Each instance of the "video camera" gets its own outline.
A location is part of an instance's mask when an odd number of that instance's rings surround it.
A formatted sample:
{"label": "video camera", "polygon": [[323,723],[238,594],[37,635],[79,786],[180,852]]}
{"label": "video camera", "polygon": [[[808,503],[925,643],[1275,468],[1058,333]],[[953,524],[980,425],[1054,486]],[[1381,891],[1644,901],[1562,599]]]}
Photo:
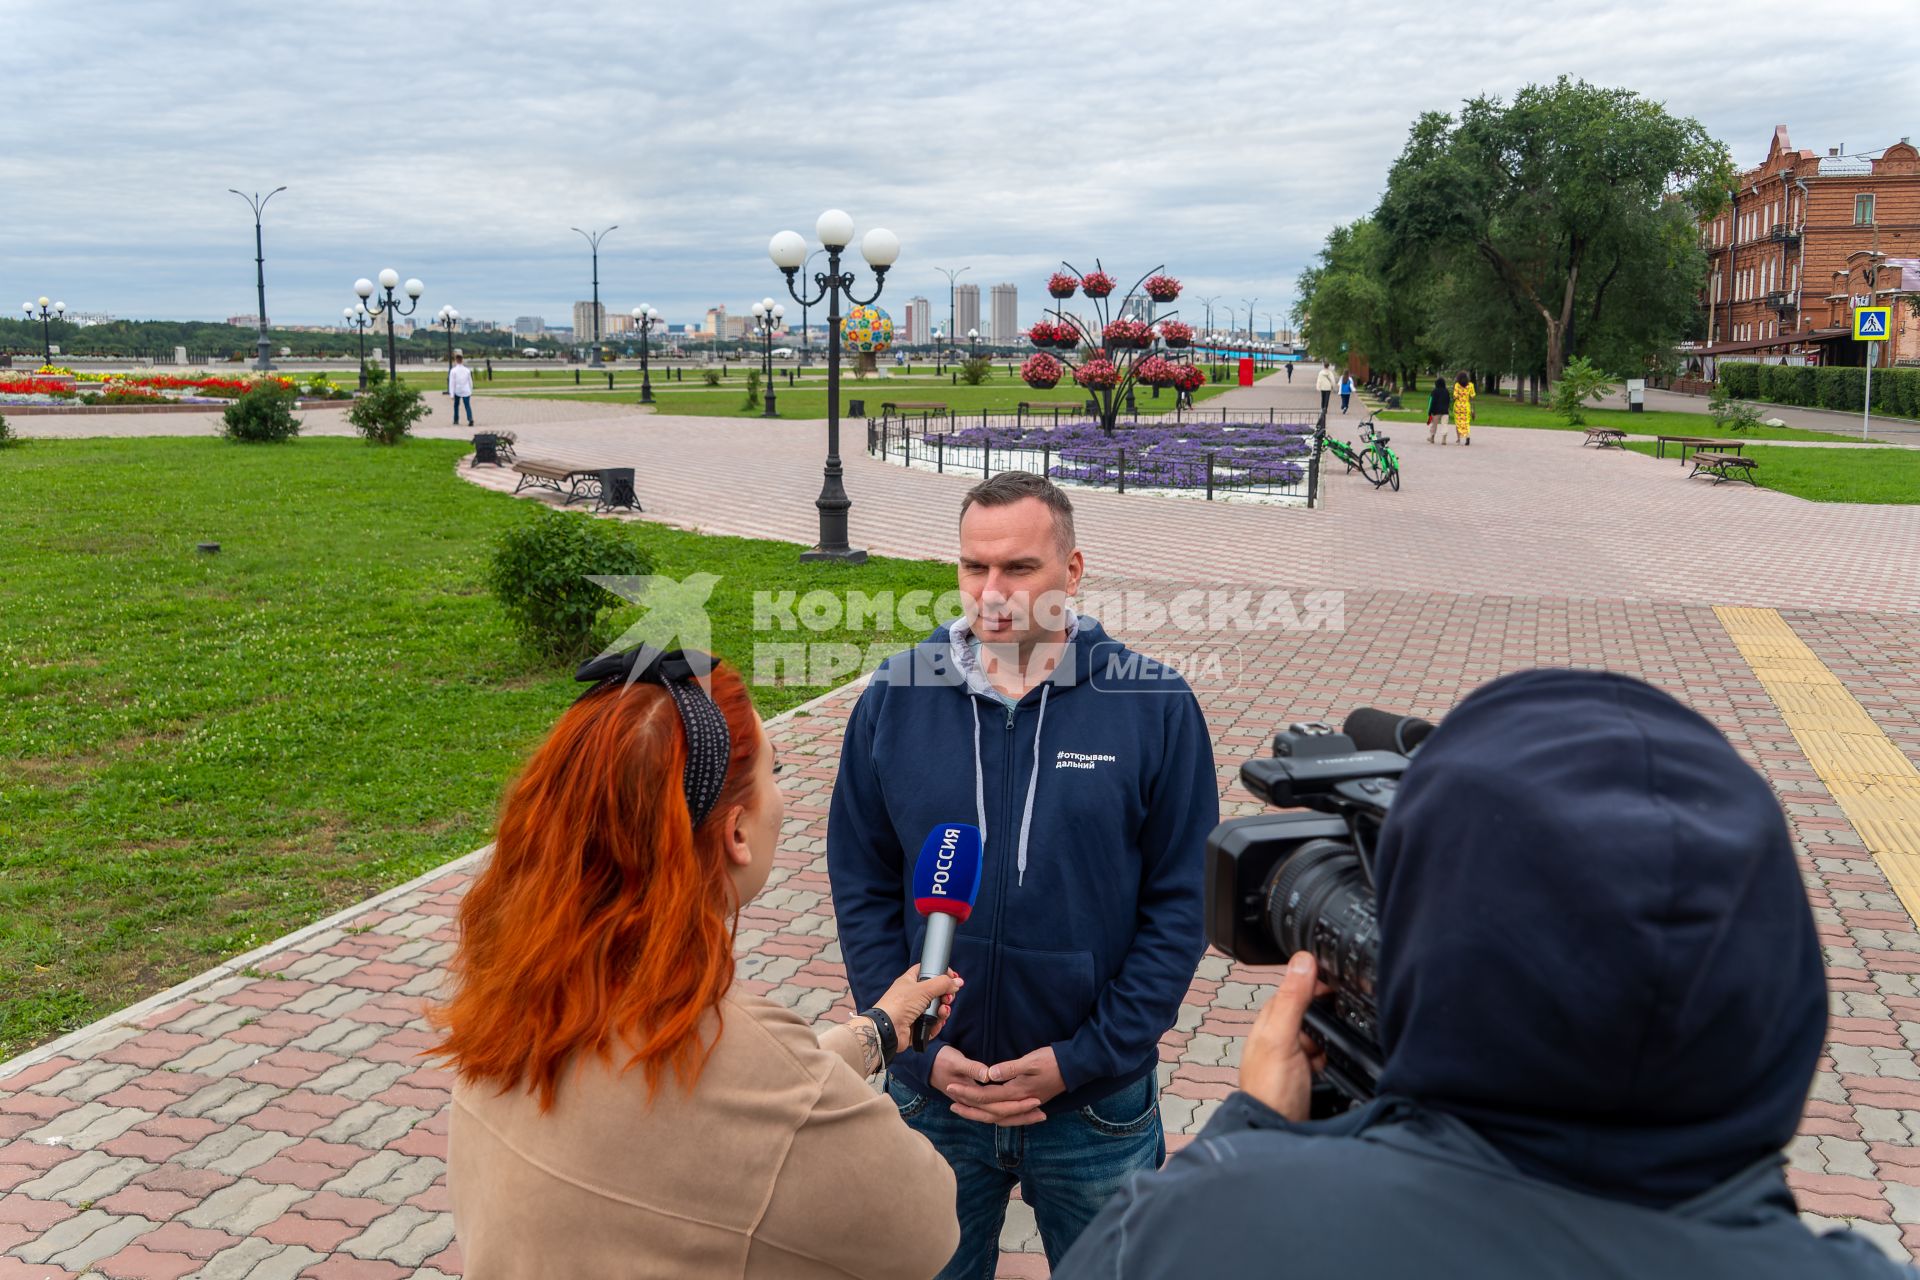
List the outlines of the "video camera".
{"label": "video camera", "polygon": [[[1213,946],[1246,965],[1278,965],[1302,949],[1312,953],[1332,993],[1309,1007],[1305,1026],[1328,1055],[1321,1080],[1349,1105],[1373,1098],[1382,1064],[1375,993],[1378,939],[1373,850],[1410,755],[1435,726],[1427,720],[1362,707],[1350,714],[1339,733],[1324,722],[1297,722],[1275,735],[1271,756],[1243,763],[1239,777],[1250,792],[1275,808],[1306,808],[1318,813],[1265,814],[1222,822],[1209,836],[1206,853],[1207,935]],[[1316,1115],[1341,1109],[1317,1096]]]}

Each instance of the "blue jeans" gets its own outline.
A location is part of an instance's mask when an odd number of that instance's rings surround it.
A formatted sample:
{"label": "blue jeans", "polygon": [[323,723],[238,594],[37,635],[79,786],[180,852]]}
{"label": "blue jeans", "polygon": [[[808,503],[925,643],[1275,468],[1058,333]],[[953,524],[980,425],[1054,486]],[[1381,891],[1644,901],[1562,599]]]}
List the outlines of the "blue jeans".
{"label": "blue jeans", "polygon": [[999,1240],[1009,1197],[1016,1183],[1035,1216],[1050,1268],[1059,1261],[1108,1200],[1134,1174],[1158,1169],[1166,1154],[1155,1072],[1092,1105],[1027,1126],[1001,1127],[956,1117],[946,1097],[921,1095],[889,1076],[887,1089],[908,1126],[927,1137],[954,1169],[961,1242],[937,1280],[994,1280],[999,1254]]}
{"label": "blue jeans", "polygon": [[453,420],[455,425],[459,424],[461,408],[464,403],[465,406],[468,426],[473,426],[473,414],[471,406],[471,396],[454,395],[453,400]]}

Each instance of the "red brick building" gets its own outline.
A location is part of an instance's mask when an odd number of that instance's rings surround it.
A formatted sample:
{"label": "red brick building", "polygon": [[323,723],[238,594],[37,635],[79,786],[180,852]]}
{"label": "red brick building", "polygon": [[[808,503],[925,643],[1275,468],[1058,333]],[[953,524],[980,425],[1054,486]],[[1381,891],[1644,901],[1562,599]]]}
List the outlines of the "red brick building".
{"label": "red brick building", "polygon": [[1704,302],[1709,310],[1708,341],[1683,353],[1709,377],[1717,358],[1863,365],[1866,344],[1851,340],[1851,312],[1858,306],[1893,303],[1893,335],[1876,363],[1920,363],[1920,325],[1908,303],[1920,294],[1920,152],[1905,138],[1874,156],[1794,150],[1785,126],[1777,126],[1765,161],[1740,176],[1729,206],[1716,218],[1701,222],[1701,236],[1711,264]]}

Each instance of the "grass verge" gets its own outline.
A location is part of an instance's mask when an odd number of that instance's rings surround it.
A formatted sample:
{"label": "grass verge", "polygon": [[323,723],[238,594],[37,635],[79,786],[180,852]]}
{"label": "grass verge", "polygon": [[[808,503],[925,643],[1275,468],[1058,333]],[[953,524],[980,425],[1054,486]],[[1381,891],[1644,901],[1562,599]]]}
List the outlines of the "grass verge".
{"label": "grass verge", "polygon": [[[1569,424],[1547,407],[1514,402],[1500,397],[1483,396],[1476,400],[1474,425],[1480,425],[1573,431],[1584,431],[1587,426],[1614,427],[1634,435],[1681,435],[1744,440],[1857,441],[1858,437],[1794,428],[1757,427],[1745,432],[1736,432],[1717,426],[1706,415],[1671,411],[1649,411],[1635,414],[1625,410],[1593,408],[1585,410],[1586,423],[1580,427]],[[1425,423],[1424,395],[1414,410],[1385,411],[1377,415],[1383,420]]]}
{"label": "grass verge", "polygon": [[[1920,451],[1901,449],[1840,449],[1764,447],[1748,447],[1742,452],[1758,462],[1754,477],[1759,486],[1817,502],[1873,504],[1920,504]],[[1651,455],[1654,445],[1629,441],[1628,449]],[[1670,450],[1662,465],[1679,467]],[[1703,478],[1697,482],[1704,486],[1710,482]],[[1685,467],[1692,470],[1690,458]]]}

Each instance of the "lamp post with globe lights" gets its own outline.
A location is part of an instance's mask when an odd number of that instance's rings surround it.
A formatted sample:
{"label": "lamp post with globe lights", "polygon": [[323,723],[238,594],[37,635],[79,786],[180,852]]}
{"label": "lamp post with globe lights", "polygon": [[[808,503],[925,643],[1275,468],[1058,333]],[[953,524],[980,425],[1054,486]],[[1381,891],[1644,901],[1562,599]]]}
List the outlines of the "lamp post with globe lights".
{"label": "lamp post with globe lights", "polygon": [[367,383],[365,357],[365,331],[373,322],[372,317],[368,312],[365,304],[362,300],[351,307],[343,309],[343,316],[350,327],[354,328],[357,334],[359,362],[358,390],[365,391]]}
{"label": "lamp post with globe lights", "polygon": [[38,317],[43,323],[43,363],[51,365],[50,323],[53,318],[63,317],[66,309],[64,300],[50,303],[48,297],[42,296],[37,300],[37,305],[31,301],[23,303],[23,310],[28,321]]}
{"label": "lamp post with globe lights", "polygon": [[661,322],[661,313],[643,304],[632,309],[631,314],[641,335],[642,347],[641,355],[642,373],[642,385],[640,403],[645,404],[655,403],[650,383],[649,360],[649,343],[650,333]]}
{"label": "lamp post with globe lights", "polygon": [[776,399],[773,383],[772,348],[773,335],[778,324],[784,317],[784,307],[775,303],[771,296],[753,304],[752,313],[756,322],[756,327],[763,340],[763,373],[766,387],[762,417],[772,418],[777,416]]}
{"label": "lamp post with globe lights", "polygon": [[970,346],[969,355],[970,359],[977,358],[978,350],[979,333],[976,327],[968,330],[968,337]]}
{"label": "lamp post with globe lights", "polygon": [[410,301],[404,309],[400,309],[395,290],[401,286],[396,270],[389,268],[379,272],[378,289],[385,292],[383,298],[375,299],[376,285],[364,277],[355,282],[355,291],[371,316],[385,316],[386,322],[387,372],[390,379],[397,379],[394,320],[396,316],[408,316],[414,313],[425,286],[416,278],[408,278],[403,289]]}
{"label": "lamp post with globe lights", "polygon": [[588,364],[594,368],[602,367],[601,342],[601,315],[598,288],[597,257],[598,247],[604,236],[618,228],[616,224],[591,233],[576,227],[570,228],[583,236],[589,242],[592,253],[592,316],[594,328],[592,348]]}
{"label": "lamp post with globe lights", "polygon": [[449,305],[442,307],[435,317],[435,324],[445,330],[447,350],[446,360],[450,370],[453,360],[453,336],[459,317],[458,311]]}
{"label": "lamp post with globe lights", "polygon": [[886,272],[896,262],[901,244],[894,234],[880,227],[868,231],[861,242],[861,254],[874,272],[873,294],[863,300],[854,293],[854,273],[841,271],[841,254],[853,240],[854,224],[849,214],[835,208],[820,215],[815,231],[828,256],[828,271],[814,274],[815,294],[796,286],[796,276],[808,257],[808,244],[797,232],[781,231],[770,240],[769,256],[785,275],[790,294],[804,306],[828,302],[828,449],[821,492],[815,502],[819,515],[819,543],[801,556],[801,560],[864,563],[867,553],[848,544],[848,512],[851,504],[845,492],[839,448],[840,300],[843,293],[857,305],[869,305],[880,297]]}

